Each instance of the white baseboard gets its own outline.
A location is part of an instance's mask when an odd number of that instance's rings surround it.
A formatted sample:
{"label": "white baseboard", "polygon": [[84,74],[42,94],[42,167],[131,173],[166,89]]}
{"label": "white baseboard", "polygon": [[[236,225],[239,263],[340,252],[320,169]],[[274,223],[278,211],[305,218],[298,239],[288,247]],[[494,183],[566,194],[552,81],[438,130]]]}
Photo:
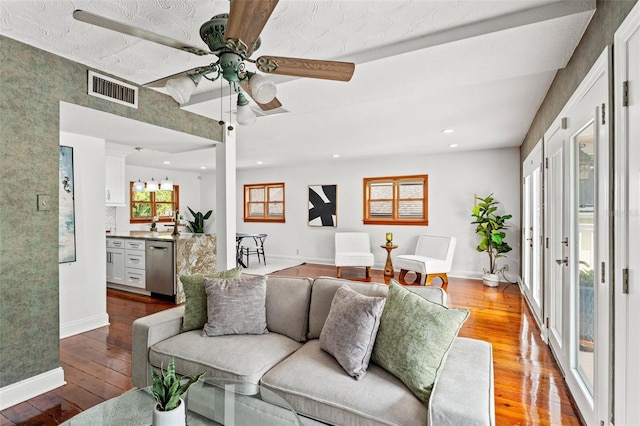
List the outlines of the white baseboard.
{"label": "white baseboard", "polygon": [[0,389],[0,410],[2,410],[42,394],[66,384],[64,377],[64,373],[62,367],[57,368],[46,372],[4,387]]}
{"label": "white baseboard", "polygon": [[105,313],[96,316],[85,318],[75,321],[65,323],[60,325],[60,339],[64,338],[109,325],[109,315]]}

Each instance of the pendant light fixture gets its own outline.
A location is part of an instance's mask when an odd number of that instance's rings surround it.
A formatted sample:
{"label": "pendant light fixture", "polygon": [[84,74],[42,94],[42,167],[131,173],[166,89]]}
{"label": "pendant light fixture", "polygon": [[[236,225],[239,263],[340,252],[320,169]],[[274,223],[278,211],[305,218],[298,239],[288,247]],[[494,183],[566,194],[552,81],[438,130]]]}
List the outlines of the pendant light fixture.
{"label": "pendant light fixture", "polygon": [[158,182],[154,180],[153,176],[151,180],[146,182],[146,190],[150,192],[157,192],[159,188]]}
{"label": "pendant light fixture", "polygon": [[160,189],[163,190],[173,191],[173,181],[169,180],[168,176],[163,180],[161,181],[160,185]]}
{"label": "pendant light fixture", "polygon": [[145,189],[145,183],[143,183],[140,179],[136,182],[134,182],[133,187],[133,191],[136,192],[143,192]]}

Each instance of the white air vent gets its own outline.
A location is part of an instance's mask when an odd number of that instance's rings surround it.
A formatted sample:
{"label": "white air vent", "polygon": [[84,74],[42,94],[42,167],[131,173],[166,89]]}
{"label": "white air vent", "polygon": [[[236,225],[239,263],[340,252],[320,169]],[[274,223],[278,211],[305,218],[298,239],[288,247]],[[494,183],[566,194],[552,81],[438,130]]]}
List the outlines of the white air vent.
{"label": "white air vent", "polygon": [[98,74],[92,71],[88,71],[88,93],[89,95],[104,99],[117,103],[138,109],[138,88],[134,86],[124,83],[109,77]]}

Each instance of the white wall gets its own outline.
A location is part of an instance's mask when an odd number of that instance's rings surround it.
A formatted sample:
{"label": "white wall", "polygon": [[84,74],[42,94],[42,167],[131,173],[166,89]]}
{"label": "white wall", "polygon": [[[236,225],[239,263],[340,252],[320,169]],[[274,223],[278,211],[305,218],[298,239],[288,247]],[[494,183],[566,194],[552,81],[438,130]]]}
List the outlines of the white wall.
{"label": "white wall", "polygon": [[202,207],[202,212],[203,214],[210,210],[213,210],[211,217],[205,221],[205,233],[209,233],[216,234],[216,228],[215,224],[216,214],[216,176],[215,171],[201,174],[200,185],[200,200]]}
{"label": "white wall", "polygon": [[[334,248],[333,237],[335,231],[362,231],[370,233],[376,269],[383,269],[387,251],[378,246],[384,243],[384,233],[393,231],[395,243],[400,247],[392,252],[392,256],[409,253],[413,250],[419,234],[456,236],[458,240],[451,276],[479,278],[487,262],[487,254],[474,251],[478,241],[474,232],[475,226],[471,224],[471,211],[474,205],[474,194],[485,196],[492,192],[503,205],[504,212],[514,215],[506,240],[514,249],[500,264],[508,263],[511,275],[517,275],[520,265],[520,156],[517,148],[477,151],[461,151],[431,155],[353,159],[339,158],[327,162],[274,168],[262,167],[237,170],[237,190],[238,232],[261,232],[269,234],[264,247],[268,257],[298,259],[314,263],[333,264]],[[429,226],[403,226],[363,225],[363,178],[406,175],[429,174]],[[243,204],[243,184],[285,182],[285,209],[286,223],[246,223],[242,220]],[[338,184],[338,212],[337,227],[308,227],[308,185]]]}
{"label": "white wall", "polygon": [[105,178],[105,140],[61,132],[60,137],[60,145],[73,147],[76,254],[76,262],[59,264],[60,337],[63,338],[109,324],[106,308],[106,261],[104,224],[105,220],[104,194]]}

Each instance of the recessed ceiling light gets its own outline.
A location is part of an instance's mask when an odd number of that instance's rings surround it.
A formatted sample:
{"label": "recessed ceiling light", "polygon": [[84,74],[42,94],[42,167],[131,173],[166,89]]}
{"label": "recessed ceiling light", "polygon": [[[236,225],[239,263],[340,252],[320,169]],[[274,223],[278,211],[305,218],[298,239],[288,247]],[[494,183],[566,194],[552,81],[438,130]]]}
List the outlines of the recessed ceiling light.
{"label": "recessed ceiling light", "polygon": [[256,161],[256,164],[259,165],[263,164],[263,161]]}
{"label": "recessed ceiling light", "polygon": [[452,129],[444,129],[443,128],[442,133],[447,134],[453,133],[455,131]]}
{"label": "recessed ceiling light", "polygon": [[167,165],[171,164],[171,162],[169,161],[164,161],[163,163]]}
{"label": "recessed ceiling light", "polygon": [[201,165],[200,169],[204,170],[208,168],[206,166],[202,166]]}
{"label": "recessed ceiling light", "polygon": [[333,153],[332,158],[338,158],[341,156],[338,154],[334,154]]}
{"label": "recessed ceiling light", "polygon": [[453,143],[455,144],[450,144],[449,146],[450,148],[454,148],[458,147],[458,144],[457,144]]}

